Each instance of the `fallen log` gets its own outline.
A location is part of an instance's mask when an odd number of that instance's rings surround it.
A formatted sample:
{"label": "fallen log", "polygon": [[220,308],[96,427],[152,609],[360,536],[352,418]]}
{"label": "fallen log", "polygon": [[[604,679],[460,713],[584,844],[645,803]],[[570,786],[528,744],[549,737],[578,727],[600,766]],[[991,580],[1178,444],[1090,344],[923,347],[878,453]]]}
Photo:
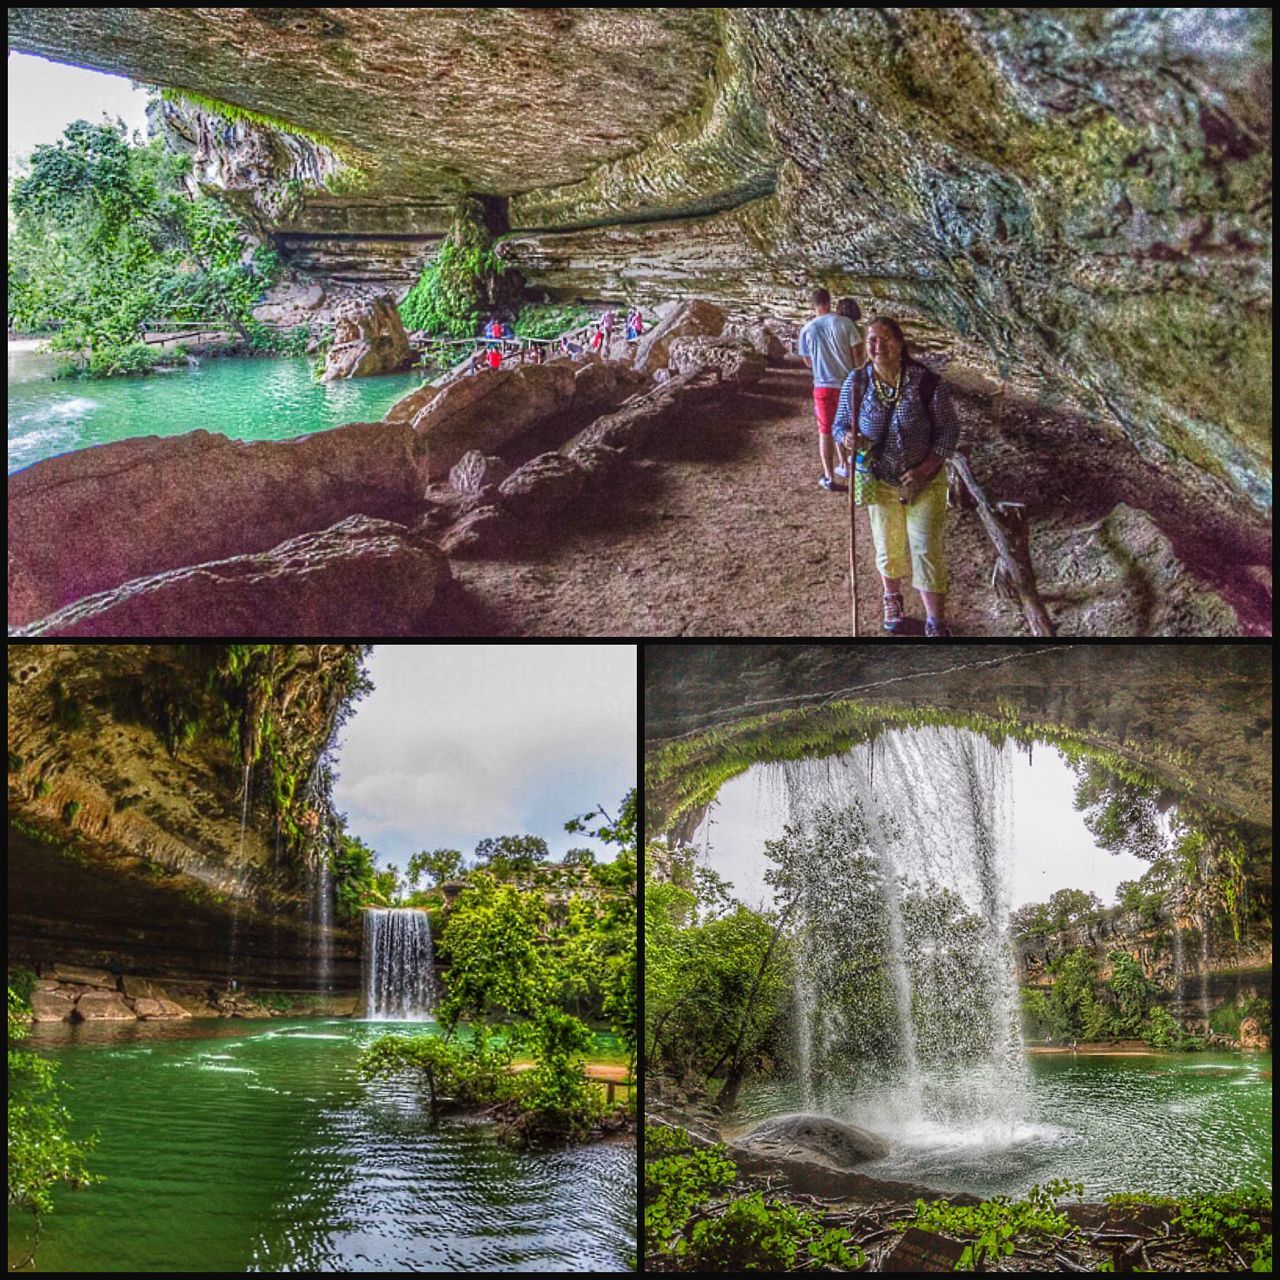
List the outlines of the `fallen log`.
{"label": "fallen log", "polygon": [[1055,628],[1039,595],[1030,564],[1029,547],[1024,508],[1019,503],[1000,503],[1000,511],[994,510],[974,478],[964,454],[954,453],[947,463],[959,477],[976,505],[977,514],[993,543],[998,555],[994,583],[1007,589],[1019,602],[1032,634],[1038,637],[1051,637],[1055,635]]}

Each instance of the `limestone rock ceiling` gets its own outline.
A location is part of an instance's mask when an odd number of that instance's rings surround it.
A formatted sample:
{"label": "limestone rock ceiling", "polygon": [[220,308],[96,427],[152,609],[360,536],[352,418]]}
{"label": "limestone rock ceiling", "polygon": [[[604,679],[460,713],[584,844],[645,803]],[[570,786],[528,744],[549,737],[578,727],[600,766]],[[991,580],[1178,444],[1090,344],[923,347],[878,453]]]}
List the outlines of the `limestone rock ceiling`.
{"label": "limestone rock ceiling", "polygon": [[213,8],[36,8],[9,10],[9,43],[12,48],[130,76],[149,83],[187,89],[287,121],[335,140],[370,165],[377,189],[407,193],[452,188],[504,194],[579,181],[601,163],[635,150],[671,121],[701,104],[717,49],[715,13],[708,9],[446,8]]}
{"label": "limestone rock ceiling", "polygon": [[698,293],[736,309],[795,313],[815,280],[980,347],[999,370],[1057,391],[1117,423],[1154,466],[1179,469],[1243,513],[1270,509],[1270,12],[1257,9],[640,9],[551,10],[263,9],[11,9],[10,46],[217,96],[329,135],[367,161],[373,184],[367,195],[433,200],[463,187],[510,198],[512,237],[501,250],[537,286],[588,299],[622,291],[645,300]]}

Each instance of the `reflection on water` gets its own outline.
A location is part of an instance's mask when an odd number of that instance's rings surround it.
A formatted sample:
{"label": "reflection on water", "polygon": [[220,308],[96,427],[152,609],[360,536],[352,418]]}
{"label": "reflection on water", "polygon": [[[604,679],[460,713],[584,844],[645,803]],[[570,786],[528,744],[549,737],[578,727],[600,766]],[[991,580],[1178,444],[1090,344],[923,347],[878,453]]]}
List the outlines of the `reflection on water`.
{"label": "reflection on water", "polygon": [[209,358],[195,368],[182,368],[148,377],[56,382],[48,381],[58,358],[18,349],[9,345],[9,472],[59,453],[126,438],[184,433],[200,428],[243,440],[280,440],[349,423],[379,421],[396,401],[421,384],[422,378],[411,374],[350,379],[324,384],[314,381],[308,359]]}
{"label": "reflection on water", "polygon": [[[891,1143],[890,1156],[861,1167],[866,1174],[985,1195],[1024,1192],[1032,1183],[1056,1177],[1083,1182],[1089,1195],[1136,1189],[1169,1194],[1271,1185],[1271,1124],[1270,1055],[1152,1055],[1132,1056],[1031,1056],[1032,1112],[1029,1123],[1003,1126],[974,1117],[959,1125],[939,1118],[956,1112],[944,1107],[931,1115],[927,1092],[924,1114],[907,1115],[894,1108],[900,1093],[881,1072],[860,1081],[830,1082],[820,1091],[817,1109],[880,1133]],[[804,1109],[804,1091],[797,1082],[758,1082],[743,1089],[732,1133],[766,1116]],[[964,1076],[933,1080],[939,1100],[963,1088]]]}
{"label": "reflection on water", "polygon": [[[193,1020],[185,1022],[37,1027],[31,1041],[58,1061],[77,1130],[102,1133],[92,1165],[106,1180],[80,1192],[58,1192],[55,1212],[45,1219],[37,1261],[40,1270],[126,1270],[619,1271],[635,1248],[636,1174],[633,1145],[609,1143],[541,1152],[515,1151],[496,1142],[489,1127],[457,1118],[433,1124],[421,1093],[409,1079],[363,1084],[353,1072],[358,1049],[388,1027],[340,1020],[276,1021],[260,1026]],[[23,1254],[26,1219],[10,1213],[10,1259]]]}

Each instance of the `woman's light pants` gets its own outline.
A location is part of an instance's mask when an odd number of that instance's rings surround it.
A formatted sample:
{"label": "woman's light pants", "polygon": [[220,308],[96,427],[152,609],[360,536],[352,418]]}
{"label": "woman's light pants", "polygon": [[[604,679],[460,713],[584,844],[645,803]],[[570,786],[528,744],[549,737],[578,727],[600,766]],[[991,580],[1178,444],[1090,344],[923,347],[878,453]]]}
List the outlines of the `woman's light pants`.
{"label": "woman's light pants", "polygon": [[944,465],[909,506],[899,503],[897,487],[878,481],[868,486],[867,507],[876,553],[877,568],[882,575],[891,579],[908,579],[916,589],[941,594],[949,590],[944,550],[944,527],[947,491],[947,473]]}

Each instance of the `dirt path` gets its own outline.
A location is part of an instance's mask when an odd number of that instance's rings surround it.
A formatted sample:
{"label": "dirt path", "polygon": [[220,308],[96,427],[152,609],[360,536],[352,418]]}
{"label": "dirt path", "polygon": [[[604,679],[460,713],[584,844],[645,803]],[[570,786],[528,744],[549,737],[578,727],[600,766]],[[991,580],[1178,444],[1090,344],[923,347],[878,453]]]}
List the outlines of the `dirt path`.
{"label": "dirt path", "polygon": [[[454,598],[444,635],[849,636],[846,496],[821,491],[808,372],[774,367],[754,389],[725,397],[656,441],[611,488],[585,498],[548,538],[531,541],[506,561],[456,561]],[[1270,581],[1270,537],[1261,527],[1242,531],[1206,520],[1202,504],[1161,477],[1122,440],[1079,418],[1011,400],[999,404],[989,390],[968,379],[955,392],[963,426],[962,446],[989,498],[1024,500],[1032,522],[1031,545],[1041,586],[1062,635],[1269,634]],[[1028,635],[1020,609],[995,594],[988,583],[995,554],[974,513],[949,512],[950,620],[957,635]],[[880,637],[880,589],[865,512],[858,512],[859,635]],[[1093,529],[1121,501],[1136,509],[1132,523],[1151,550],[1116,547],[1112,524]],[[1215,588],[1212,597],[1169,551],[1165,539]],[[907,592],[906,607],[921,635],[923,610],[915,592]]]}

